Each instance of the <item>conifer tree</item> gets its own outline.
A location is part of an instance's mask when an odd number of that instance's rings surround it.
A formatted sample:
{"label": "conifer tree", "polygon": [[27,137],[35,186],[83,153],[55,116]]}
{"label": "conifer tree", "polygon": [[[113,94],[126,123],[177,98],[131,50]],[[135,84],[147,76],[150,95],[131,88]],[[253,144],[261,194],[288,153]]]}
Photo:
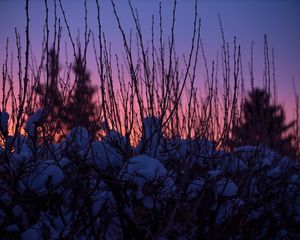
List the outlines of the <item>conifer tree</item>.
{"label": "conifer tree", "polygon": [[54,135],[64,128],[65,128],[65,124],[61,120],[61,116],[64,112],[63,110],[64,106],[62,93],[60,91],[58,86],[59,70],[59,56],[53,47],[49,52],[48,55],[47,73],[48,83],[40,84],[37,86],[35,90],[40,100],[40,107],[44,109],[44,113],[46,117],[46,125],[48,128],[47,132],[51,135],[55,134]]}
{"label": "conifer tree", "polygon": [[75,85],[68,104],[66,114],[64,121],[68,124],[68,128],[71,129],[75,127],[83,127],[87,129],[92,136],[95,135],[97,128],[96,109],[96,105],[93,99],[96,92],[96,87],[92,85],[90,74],[86,69],[86,63],[84,58],[82,56],[79,48],[79,52],[76,58],[74,63],[73,70],[75,77]]}
{"label": "conifer tree", "polygon": [[243,107],[243,116],[239,125],[232,130],[233,145],[237,146],[244,145],[255,145],[264,144],[282,154],[294,157],[296,156],[296,150],[292,144],[293,137],[290,131],[294,124],[294,122],[286,123],[286,119],[284,110],[282,106],[277,104],[271,104],[270,95],[264,90],[257,88],[248,93],[248,97],[245,101]]}

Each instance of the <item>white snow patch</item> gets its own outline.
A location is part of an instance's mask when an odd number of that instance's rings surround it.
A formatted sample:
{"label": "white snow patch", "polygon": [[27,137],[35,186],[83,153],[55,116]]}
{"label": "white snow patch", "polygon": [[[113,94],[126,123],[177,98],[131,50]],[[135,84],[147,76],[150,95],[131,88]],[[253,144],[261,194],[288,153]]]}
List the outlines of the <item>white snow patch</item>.
{"label": "white snow patch", "polygon": [[63,157],[63,148],[62,144],[58,143],[53,143],[55,144],[52,144],[46,147],[47,153],[47,157],[50,159],[61,160]]}
{"label": "white snow patch", "polygon": [[248,215],[247,220],[250,221],[255,220],[260,218],[263,213],[264,209],[263,211],[263,207],[253,210],[251,210],[251,211]]}
{"label": "white snow patch", "polygon": [[229,171],[234,173],[246,170],[247,168],[247,167],[243,160],[242,160],[238,158],[232,158],[234,159],[229,159],[226,161],[225,162],[225,168],[228,168]]}
{"label": "white snow patch", "polygon": [[57,166],[53,160],[48,160],[39,165],[36,170],[26,178],[22,181],[20,183],[20,189],[24,191],[27,187],[30,189],[41,193],[47,191],[48,189],[56,186],[63,181],[64,177],[63,171]]}
{"label": "white snow patch", "polygon": [[193,180],[191,184],[187,187],[187,196],[189,200],[194,198],[198,196],[198,195],[202,190],[204,186],[205,182],[205,179],[201,178],[196,178],[198,179]]}
{"label": "white snow patch", "polygon": [[234,215],[236,209],[242,206],[245,203],[240,199],[230,199],[232,200],[228,200],[223,204],[219,207],[216,217],[216,224],[220,224],[221,223],[227,219]]}
{"label": "white snow patch", "polygon": [[126,137],[125,137],[117,131],[110,129],[107,134],[102,140],[104,142],[114,147],[119,148],[123,148],[126,144]]}
{"label": "white snow patch", "polygon": [[117,153],[115,149],[113,147],[106,143],[102,141],[92,142],[88,158],[90,159],[88,160],[94,161],[101,169],[106,170],[109,166],[112,167],[121,167],[123,163],[123,160],[121,155]]}
{"label": "white snow patch", "polygon": [[280,168],[276,167],[273,168],[267,171],[267,176],[270,177],[278,175],[282,172]]}
{"label": "white snow patch", "polygon": [[24,139],[23,141],[23,136],[21,136],[17,138],[14,145],[16,146],[12,156],[12,159],[17,162],[25,161],[29,159],[32,155],[32,151],[25,141]]}
{"label": "white snow patch", "polygon": [[134,181],[137,185],[142,186],[146,181],[155,179],[166,176],[167,172],[165,168],[161,162],[156,159],[150,157],[146,155],[140,155],[138,156],[130,159],[128,163],[127,171],[125,175],[125,179],[129,180],[132,176]]}
{"label": "white snow patch", "polygon": [[31,227],[27,229],[27,230],[23,232],[21,236],[22,238],[22,240],[38,240],[42,239],[42,234],[40,230],[37,225],[35,225]]}
{"label": "white snow patch", "polygon": [[163,181],[159,184],[160,188],[159,190],[162,197],[166,197],[170,194],[176,191],[176,187],[172,179],[167,175],[167,171],[163,164],[159,161],[146,155],[140,155],[130,159],[127,166],[123,172],[123,180],[132,181],[138,186],[138,190],[137,194],[142,194],[141,197],[143,197],[142,188],[145,182],[152,181],[156,180],[158,182]]}
{"label": "white snow patch", "polygon": [[71,162],[72,161],[68,158],[66,157],[62,157],[64,158],[60,159],[58,163],[61,168],[63,168],[70,164]]}
{"label": "white snow patch", "polygon": [[49,239],[51,240],[58,239],[59,237],[59,235],[57,231],[52,227],[48,221],[41,221],[38,223],[33,225],[21,234],[22,240],[38,240],[43,239],[43,230],[44,228],[48,230],[49,230]]}
{"label": "white snow patch", "polygon": [[221,173],[221,171],[219,170],[211,170],[207,172],[208,178],[212,179],[220,175]]}
{"label": "white snow patch", "polygon": [[300,175],[298,174],[294,174],[289,177],[291,183],[296,183],[294,184],[299,183],[300,183]]}
{"label": "white snow patch", "polygon": [[27,132],[30,137],[34,137],[35,136],[37,124],[41,121],[43,113],[43,111],[42,109],[38,109],[29,119],[26,124],[25,127],[26,132]]}
{"label": "white snow patch", "polygon": [[5,192],[3,193],[2,191],[0,198],[1,202],[2,202],[7,206],[9,206],[12,202],[12,198],[9,193]]}
{"label": "white snow patch", "polygon": [[250,181],[250,184],[249,188],[250,186],[249,193],[250,197],[252,197],[258,194],[259,194],[258,185],[258,181],[257,177],[252,177]]}
{"label": "white snow patch", "polygon": [[10,225],[6,227],[6,231],[12,232],[16,232],[20,230],[19,229],[18,225],[14,224]]}
{"label": "white snow patch", "polygon": [[268,167],[272,166],[272,165],[274,162],[274,160],[278,159],[279,156],[278,153],[275,152],[268,148],[265,148],[264,151],[264,155],[262,161],[262,167]]}
{"label": "white snow patch", "polygon": [[93,200],[93,207],[92,205],[93,215],[96,216],[103,208],[105,203],[112,204],[111,197],[112,199],[112,193],[108,191],[105,191],[100,189],[96,191],[92,198]]}
{"label": "white snow patch", "polygon": [[14,216],[19,217],[24,213],[23,209],[19,206],[21,205],[17,205],[12,209],[12,214],[13,212]]}
{"label": "white snow patch", "polygon": [[222,179],[216,183],[216,190],[217,194],[226,197],[231,197],[236,196],[238,191],[238,187],[236,185],[231,179],[224,178]]}
{"label": "white snow patch", "polygon": [[143,200],[143,204],[145,208],[152,209],[154,208],[154,201],[152,197],[150,196],[146,196]]}

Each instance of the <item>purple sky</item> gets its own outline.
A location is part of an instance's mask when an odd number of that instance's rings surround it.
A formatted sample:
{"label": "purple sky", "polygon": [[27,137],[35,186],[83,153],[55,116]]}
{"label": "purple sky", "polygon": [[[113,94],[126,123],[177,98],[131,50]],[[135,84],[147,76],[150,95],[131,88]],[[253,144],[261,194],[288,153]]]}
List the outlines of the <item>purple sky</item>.
{"label": "purple sky", "polygon": [[[279,100],[289,111],[288,116],[292,114],[291,108],[294,108],[294,100],[292,84],[292,77],[295,77],[296,89],[300,94],[300,1],[294,0],[199,0],[199,10],[202,21],[201,33],[207,57],[210,62],[215,59],[218,51],[220,52],[221,40],[220,29],[217,16],[220,12],[225,33],[226,40],[232,45],[235,35],[239,44],[241,44],[245,78],[248,79],[248,63],[250,59],[250,47],[253,39],[255,45],[254,52],[254,64],[255,76],[257,85],[261,85],[263,72],[263,44],[264,34],[268,34],[269,46],[275,48],[276,77]],[[17,0],[0,0],[0,63],[3,64],[6,38],[10,38],[10,47],[15,53],[14,38],[14,30],[15,26],[22,34],[25,30],[25,1]],[[194,3],[194,0],[178,0],[176,24],[176,47],[178,55],[186,53],[189,48],[191,40]],[[44,1],[38,0],[30,0],[31,36],[33,51],[38,57],[41,47],[41,42],[43,34],[42,28],[44,23]],[[120,54],[122,50],[122,43],[112,11],[110,0],[100,0],[102,7],[101,11],[102,15],[103,28],[109,42],[111,42],[114,53]],[[151,15],[155,14],[157,24],[159,0],[131,0],[139,13],[145,37],[150,39]],[[83,36],[84,16],[83,1],[62,0],[74,37],[77,36],[78,28]],[[115,0],[122,22],[128,31],[132,28],[133,24],[127,1],[119,1]],[[163,5],[163,15],[165,24],[165,36],[169,34],[173,0],[164,0]],[[97,30],[96,4],[89,0],[88,7],[89,27],[93,30]],[[50,26],[53,19],[53,1],[49,1]],[[90,70],[93,71],[95,61],[91,60]],[[66,36],[66,29],[63,22],[63,36]],[[90,51],[92,60],[94,51]],[[66,37],[63,42],[69,41]],[[58,12],[60,17],[60,8]]]}

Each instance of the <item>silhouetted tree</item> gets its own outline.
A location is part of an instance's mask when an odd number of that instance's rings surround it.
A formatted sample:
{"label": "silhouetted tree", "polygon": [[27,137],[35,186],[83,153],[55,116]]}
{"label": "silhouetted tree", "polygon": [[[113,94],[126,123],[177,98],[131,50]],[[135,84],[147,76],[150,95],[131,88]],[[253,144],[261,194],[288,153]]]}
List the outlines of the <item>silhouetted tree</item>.
{"label": "silhouetted tree", "polygon": [[66,109],[66,113],[63,120],[67,123],[69,129],[80,126],[86,128],[93,137],[97,129],[98,121],[96,118],[96,105],[93,99],[96,92],[96,87],[92,86],[90,77],[90,73],[86,69],[86,64],[85,59],[82,57],[80,49],[75,61],[73,71],[75,75],[75,85]]}
{"label": "silhouetted tree", "polygon": [[271,104],[270,95],[264,90],[257,88],[250,92],[243,106],[243,116],[239,125],[232,130],[233,145],[237,146],[242,145],[253,145],[264,144],[277,151],[282,154],[288,155],[294,158],[296,151],[292,144],[293,135],[289,131],[293,126],[295,122],[286,123],[285,113],[283,107],[277,104]]}
{"label": "silhouetted tree", "polygon": [[48,131],[43,131],[50,133],[53,137],[56,133],[60,134],[60,131],[65,128],[66,125],[61,121],[61,116],[64,111],[64,106],[63,95],[60,91],[58,86],[59,70],[59,55],[53,47],[49,52],[48,55],[47,74],[48,84],[46,83],[42,84],[38,84],[35,90],[40,99],[40,107],[44,109],[44,113],[46,116],[46,125],[45,125],[48,129]]}

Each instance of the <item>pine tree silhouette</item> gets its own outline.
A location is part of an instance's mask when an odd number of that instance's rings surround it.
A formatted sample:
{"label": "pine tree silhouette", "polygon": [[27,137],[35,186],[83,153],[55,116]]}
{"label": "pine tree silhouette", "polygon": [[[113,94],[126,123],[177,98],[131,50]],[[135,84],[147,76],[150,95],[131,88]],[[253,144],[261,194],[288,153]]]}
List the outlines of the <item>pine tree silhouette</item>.
{"label": "pine tree silhouette", "polygon": [[85,127],[93,137],[97,129],[96,108],[97,107],[93,99],[96,92],[96,87],[93,86],[90,77],[90,73],[86,69],[86,65],[85,60],[82,56],[79,48],[79,52],[75,60],[73,71],[75,75],[75,86],[67,107],[66,115],[64,116],[64,120],[67,124],[69,129],[76,127]]}
{"label": "pine tree silhouette", "polygon": [[283,107],[277,104],[271,104],[270,95],[264,90],[257,88],[248,93],[248,97],[243,106],[243,117],[240,124],[232,130],[233,145],[237,146],[246,145],[255,145],[264,144],[280,153],[295,158],[297,150],[292,145],[293,136],[290,131],[294,124],[294,122],[286,123],[285,113]]}
{"label": "pine tree silhouette", "polygon": [[48,59],[48,66],[47,72],[49,79],[49,83],[39,84],[35,90],[40,99],[40,107],[44,109],[44,113],[46,114],[48,133],[53,134],[52,131],[56,131],[57,133],[64,128],[65,128],[63,123],[61,120],[61,115],[63,111],[63,99],[62,94],[58,88],[59,66],[59,56],[56,52],[54,48],[49,50]]}

